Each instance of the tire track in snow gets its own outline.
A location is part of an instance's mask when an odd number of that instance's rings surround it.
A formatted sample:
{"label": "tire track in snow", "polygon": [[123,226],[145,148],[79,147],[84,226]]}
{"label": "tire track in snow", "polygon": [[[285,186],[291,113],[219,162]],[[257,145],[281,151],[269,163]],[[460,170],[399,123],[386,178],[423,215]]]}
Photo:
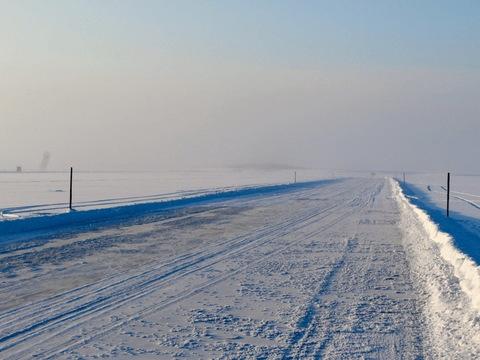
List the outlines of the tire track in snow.
{"label": "tire track in snow", "polygon": [[[328,340],[329,323],[321,325],[317,322],[318,310],[322,302],[323,296],[328,292],[338,273],[344,267],[346,259],[356,246],[357,244],[355,237],[347,238],[341,253],[334,262],[331,268],[325,275],[308,304],[305,307],[303,314],[298,321],[288,342],[288,346],[283,350],[282,359],[301,359],[309,356],[315,358],[322,358],[322,352]],[[383,184],[380,184],[369,196],[366,202],[362,202],[360,197],[355,200],[358,207],[355,211],[355,213],[369,205],[373,206],[375,202],[375,198],[383,188]],[[306,236],[307,239],[320,235],[321,231],[314,231]],[[335,306],[328,307],[329,314],[327,318],[334,316]],[[320,342],[315,338],[321,330],[323,334]]]}
{"label": "tire track in snow", "polygon": [[[324,346],[323,341],[317,344],[312,341],[316,333],[320,330],[316,320],[318,310],[323,296],[328,290],[330,286],[337,274],[344,265],[347,254],[355,247],[355,239],[347,239],[343,250],[341,256],[336,259],[332,267],[326,275],[310,301],[307,305],[304,313],[297,323],[296,327],[289,341],[288,346],[284,351],[282,359],[299,359],[313,353],[319,353]],[[333,313],[335,309],[332,307],[328,310]],[[328,329],[323,328],[323,332],[328,333]]]}
{"label": "tire track in snow", "polygon": [[[279,230],[280,231],[293,226],[294,227],[300,224],[305,223],[300,228],[309,225],[308,221],[322,213],[331,210],[339,206],[338,205],[310,213],[309,213],[298,218],[292,219],[288,222],[274,228],[273,230],[269,228],[266,234],[258,233],[259,232],[253,233],[254,239],[249,242],[256,240],[257,242],[266,236],[280,236]],[[65,315],[68,318],[64,319],[58,318],[54,319],[53,325],[57,325],[68,319],[69,320],[76,318],[79,314],[83,317],[87,315],[88,306],[80,308],[80,312],[75,313],[75,311],[69,312]],[[138,299],[137,292],[134,292],[134,294],[123,301],[113,303],[114,306],[116,307],[121,305],[127,301]],[[230,257],[238,253],[247,249],[244,248],[240,248],[236,251],[225,254],[226,258]],[[192,270],[192,272],[201,270],[218,262],[222,260],[222,257],[212,264],[208,264],[203,267],[196,269]],[[112,301],[107,304],[111,306],[102,307],[98,310],[103,310],[107,311],[112,309]],[[140,292],[140,296],[144,296],[150,294],[144,289]],[[259,246],[265,242],[271,241],[269,237],[266,240],[256,246]],[[190,274],[191,272],[188,272],[182,275],[184,276]],[[152,291],[158,290],[154,285]],[[299,229],[294,228],[289,232],[298,230]],[[24,333],[28,333],[28,329],[26,329]],[[38,335],[38,333],[34,333],[32,336]],[[286,231],[282,236],[288,233]],[[219,254],[210,254],[214,256]],[[40,324],[39,326],[44,326],[44,324]],[[78,322],[75,326],[79,326]],[[21,340],[25,340],[29,338],[25,338]],[[11,344],[12,347],[15,344]],[[259,234],[261,236],[259,239]],[[313,220],[317,221],[318,219]],[[151,282],[147,282],[148,284]],[[97,305],[96,303],[93,305]]]}
{"label": "tire track in snow", "polygon": [[[67,291],[44,300],[40,302],[28,304],[8,311],[0,315],[0,320],[3,326],[13,322],[18,323],[18,321],[28,317],[28,321],[32,321],[31,314],[26,315],[24,318],[18,317],[18,314],[26,309],[32,310],[32,305],[36,307],[36,312],[40,313],[44,310],[55,310],[55,306],[62,305],[69,302],[79,300],[88,296],[118,285],[124,284],[128,281],[144,276],[162,269],[167,266],[174,265],[184,260],[190,259],[196,256],[200,256],[223,246],[230,245],[234,245],[237,240],[241,241],[250,234],[238,236],[210,246],[198,253],[188,254],[182,255],[171,261],[158,265],[155,261],[150,264],[154,266],[145,265],[142,272],[123,277],[123,276],[114,275],[96,282],[89,284]],[[296,192],[294,198],[307,196],[316,190],[309,190],[305,191],[300,191]],[[256,230],[258,234],[265,230],[271,229],[273,226],[268,224]],[[273,195],[268,198],[270,203],[285,195]],[[242,205],[257,201],[256,199],[242,201]],[[339,196],[348,192],[343,190],[332,195]],[[84,292],[83,290],[93,288],[91,291]],[[164,221],[171,221],[171,217]]]}
{"label": "tire track in snow", "polygon": [[[253,233],[239,236],[220,243],[208,247],[199,253],[182,255],[170,262],[155,266],[139,273],[122,278],[118,280],[118,274],[106,279],[104,279],[96,283],[90,284],[68,291],[45,300],[33,305],[31,304],[6,312],[0,316],[2,323],[2,328],[12,323],[18,324],[20,320],[28,319],[29,322],[33,321],[30,312],[34,311],[40,315],[43,310],[57,311],[56,306],[62,306],[66,303],[80,300],[91,295],[97,295],[103,291],[118,285],[123,285],[129,281],[144,277],[157,272],[165,268],[166,273],[170,271],[166,266],[184,266],[183,261],[188,260],[189,264],[198,260],[195,256],[201,259],[212,254],[219,255],[219,250],[228,245],[232,247],[241,245],[250,239],[252,235],[258,237],[265,236],[271,231],[285,228],[291,225],[289,223],[282,223],[274,225],[266,225],[258,229]],[[83,292],[83,290],[93,286],[100,286],[91,291]],[[28,310],[26,315],[22,318],[18,314],[26,309]],[[348,191],[341,191],[333,196],[343,195]],[[328,207],[320,212],[332,210],[335,207]],[[299,196],[304,196],[308,194],[302,192]],[[320,213],[313,211],[313,216]],[[305,218],[300,216],[300,221]]]}
{"label": "tire track in snow", "polygon": [[[194,271],[202,270],[206,267],[211,266],[224,259],[221,257],[227,250],[226,257],[231,256],[247,249],[243,245],[246,240],[248,246],[253,242],[247,236],[247,239],[242,239],[237,249],[233,252],[229,249],[225,249],[202,256],[194,259],[185,263],[180,262],[178,265],[157,274],[155,270],[151,270],[146,274],[140,274],[107,286],[96,291],[94,299],[66,310],[53,308],[46,304],[42,310],[55,310],[61,312],[46,319],[42,318],[32,324],[30,311],[22,318],[28,322],[26,327],[3,336],[0,339],[0,344],[36,329],[51,323],[54,325],[60,322],[73,319],[93,311],[108,310],[142,296],[148,295],[151,288],[154,291],[158,290],[158,286],[164,284],[168,281],[173,281]],[[289,223],[267,228],[266,232],[262,234],[254,234],[256,242],[267,236],[279,236],[279,231],[302,222],[307,221],[311,218],[318,215],[319,213],[311,214]],[[211,262],[204,266],[191,270],[189,269],[213,257],[220,257],[215,261]],[[108,290],[117,285],[122,285],[119,290],[107,295],[102,295],[101,290]],[[17,322],[13,319],[5,325],[19,326]],[[142,281],[139,283],[128,284],[128,281],[136,280],[138,277]],[[0,348],[1,351],[5,350],[19,342]],[[62,309],[65,303],[60,299],[58,303]],[[148,277],[144,280],[144,275],[149,275],[153,272],[153,277]],[[78,302],[76,298],[66,302],[68,303],[73,302]],[[333,206],[324,210],[326,211],[336,208]],[[2,333],[10,331],[7,327],[6,331],[2,329]],[[43,313],[36,311],[41,317]],[[81,294],[80,299],[85,298]]]}
{"label": "tire track in snow", "polygon": [[[96,338],[140,318],[154,312],[162,310],[169,306],[177,303],[194,295],[199,292],[228,279],[237,274],[257,264],[264,262],[274,255],[282,252],[297,244],[293,242],[276,250],[272,251],[267,254],[263,254],[257,259],[249,262],[245,265],[215,279],[207,282],[192,290],[187,290],[172,299],[168,300],[164,303],[154,305],[139,312],[126,320],[119,321],[101,331],[96,333],[88,338],[84,338],[64,348],[52,350],[39,354],[45,357],[49,358],[84,345],[90,342]],[[310,236],[318,235],[356,213],[357,209],[354,209],[337,216],[325,225],[320,227],[314,234],[310,234]],[[340,205],[354,205],[358,206],[357,198]],[[330,213],[319,219],[315,219],[315,221],[320,221],[334,214]],[[334,206],[336,208],[341,206]]]}

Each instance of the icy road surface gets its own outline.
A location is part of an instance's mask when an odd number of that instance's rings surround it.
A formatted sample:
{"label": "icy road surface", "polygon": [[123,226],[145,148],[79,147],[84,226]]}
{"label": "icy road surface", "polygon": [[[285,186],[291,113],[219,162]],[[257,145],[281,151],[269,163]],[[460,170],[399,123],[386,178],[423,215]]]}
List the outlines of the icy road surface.
{"label": "icy road surface", "polygon": [[406,200],[395,183],[387,179],[348,179],[308,188],[240,198],[183,208],[134,219],[117,226],[108,226],[88,232],[70,232],[45,241],[33,240],[18,247],[9,245],[0,252],[0,359],[61,358],[127,358],[135,356],[140,359],[183,358],[257,358],[288,359],[308,358],[355,359],[480,358],[479,311],[474,306],[475,291],[465,293],[460,272],[444,258],[426,230],[424,222]]}

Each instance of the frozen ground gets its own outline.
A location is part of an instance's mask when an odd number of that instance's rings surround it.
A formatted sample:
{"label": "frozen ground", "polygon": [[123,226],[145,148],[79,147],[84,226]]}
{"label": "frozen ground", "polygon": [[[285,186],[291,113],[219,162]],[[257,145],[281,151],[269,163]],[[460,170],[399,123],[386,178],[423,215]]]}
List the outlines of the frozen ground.
{"label": "frozen ground", "polygon": [[0,358],[131,358],[149,359],[168,358],[255,358],[292,359],[303,358],[360,359],[426,358],[471,359],[480,358],[480,302],[478,267],[454,247],[449,236],[439,231],[424,212],[408,201],[397,184],[388,179],[346,179],[265,193],[259,192],[222,201],[206,202],[131,218],[120,223],[97,224],[93,229],[59,229],[54,233],[0,246]]}

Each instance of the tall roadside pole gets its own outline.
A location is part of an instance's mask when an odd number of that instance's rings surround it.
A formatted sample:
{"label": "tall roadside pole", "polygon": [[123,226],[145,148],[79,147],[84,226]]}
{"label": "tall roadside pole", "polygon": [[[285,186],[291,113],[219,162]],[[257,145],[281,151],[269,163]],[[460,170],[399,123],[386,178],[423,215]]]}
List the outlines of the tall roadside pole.
{"label": "tall roadside pole", "polygon": [[71,167],[70,170],[70,184],[69,201],[69,209],[72,210],[72,202],[73,184],[73,167]]}
{"label": "tall roadside pole", "polygon": [[447,217],[449,217],[450,207],[449,203],[450,201],[450,172],[448,172],[447,175]]}

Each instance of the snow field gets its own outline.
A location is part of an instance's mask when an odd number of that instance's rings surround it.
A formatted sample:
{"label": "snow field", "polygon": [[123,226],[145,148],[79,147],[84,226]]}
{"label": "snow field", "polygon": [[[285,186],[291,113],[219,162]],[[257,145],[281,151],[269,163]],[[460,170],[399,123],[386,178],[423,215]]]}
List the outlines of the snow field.
{"label": "snow field", "polygon": [[147,213],[131,219],[76,233],[66,229],[43,241],[37,238],[24,241],[21,247],[0,246],[0,357],[9,359],[48,358],[71,359],[96,358],[145,358],[226,359],[249,358],[284,359],[353,359],[376,358],[474,359],[480,357],[478,293],[479,273],[475,263],[456,248],[451,237],[440,231],[424,211],[411,204],[397,183],[390,179],[353,178],[313,183],[308,186],[282,188],[269,192],[258,191],[245,196],[188,204],[162,212]]}
{"label": "snow field", "polygon": [[[285,184],[293,182],[293,170],[258,170],[222,168],[218,169],[203,169],[187,171],[135,172],[90,172],[74,171],[73,186],[73,203],[76,210],[102,209],[135,204],[149,203],[235,190],[247,187],[254,187],[277,184]],[[0,221],[36,216],[41,216],[66,213],[68,209],[69,185],[69,173],[40,172],[10,173],[0,173]],[[331,172],[316,170],[302,169],[297,171],[297,177],[299,182],[324,179],[332,176]]]}

